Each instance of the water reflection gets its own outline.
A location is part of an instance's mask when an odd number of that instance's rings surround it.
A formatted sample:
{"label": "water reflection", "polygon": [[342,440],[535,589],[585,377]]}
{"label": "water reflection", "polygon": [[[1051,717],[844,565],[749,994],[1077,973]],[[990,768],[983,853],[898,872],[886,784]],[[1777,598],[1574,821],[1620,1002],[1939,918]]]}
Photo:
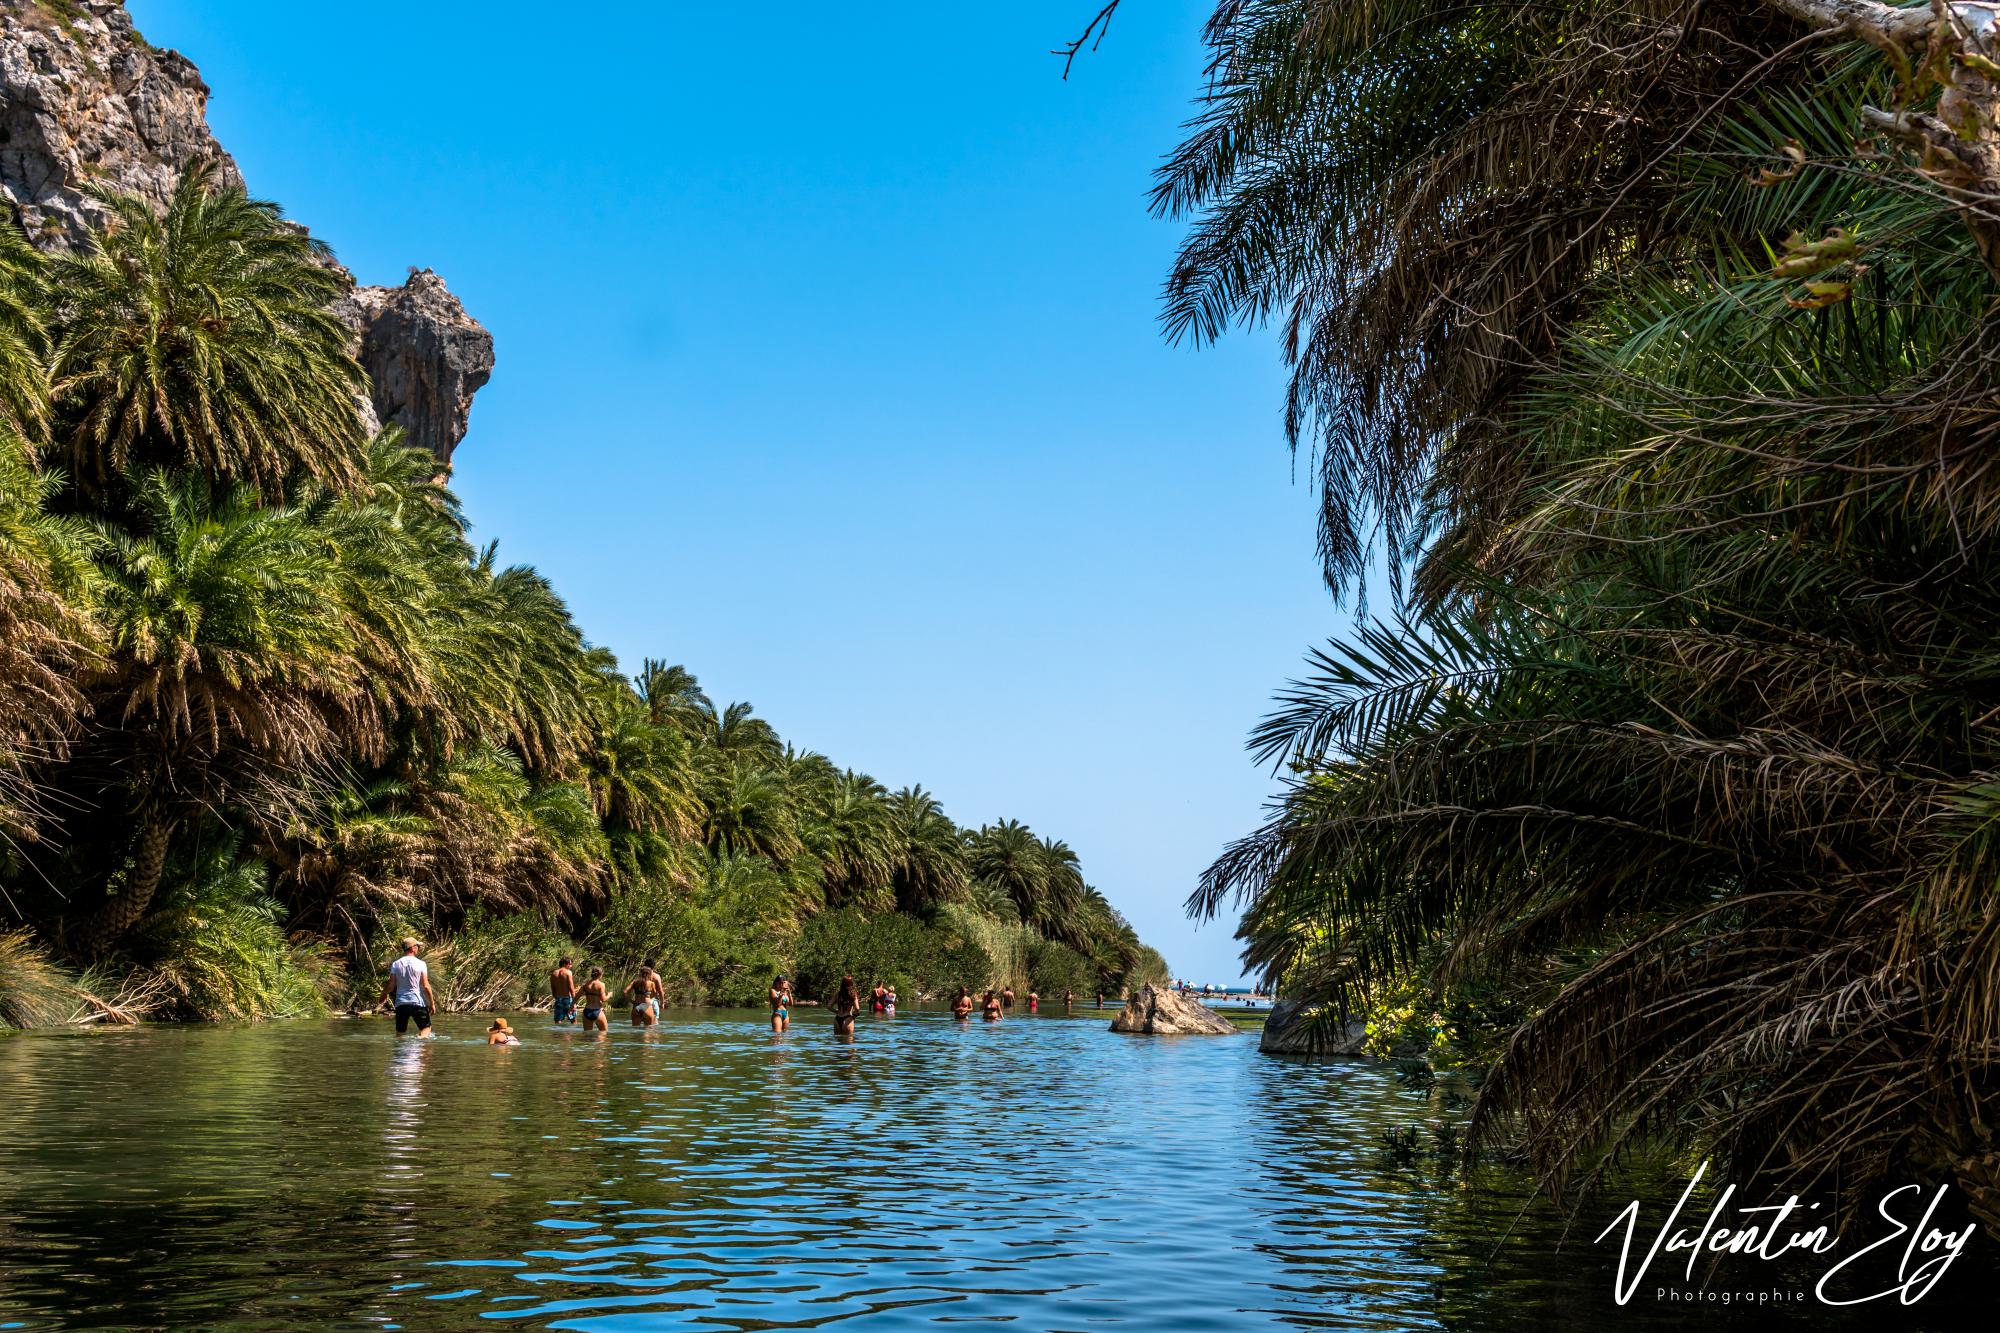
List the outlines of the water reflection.
{"label": "water reflection", "polygon": [[[482,1020],[444,1018],[436,1042],[398,1041],[385,1021],[0,1039],[0,1105],[15,1133],[0,1141],[0,1315],[32,1326],[461,1328],[476,1318],[526,1328],[813,1327],[865,1319],[868,1331],[1005,1319],[1029,1329],[1673,1327],[1657,1309],[1611,1306],[1608,1255],[1561,1233],[1562,1219],[1503,1190],[1479,1195],[1380,1164],[1377,1135],[1411,1112],[1380,1069],[1270,1061],[1239,1039],[1120,1039],[1095,1020],[1021,1014],[992,1026],[907,1010],[894,1021],[864,1016],[854,1042],[833,1042],[825,1015],[799,1013],[792,1033],[773,1036],[765,1014],[669,1014],[655,1030],[615,1029],[607,1041],[523,1015],[518,1048],[485,1047]],[[1984,1279],[1955,1273],[1951,1283],[1976,1293]]]}

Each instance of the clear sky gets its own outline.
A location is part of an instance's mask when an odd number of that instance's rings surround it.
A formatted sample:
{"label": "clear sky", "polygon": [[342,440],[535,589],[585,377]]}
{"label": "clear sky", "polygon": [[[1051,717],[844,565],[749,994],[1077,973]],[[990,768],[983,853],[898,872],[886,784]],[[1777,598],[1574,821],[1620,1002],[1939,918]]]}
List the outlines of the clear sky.
{"label": "clear sky", "polygon": [[1050,49],[1082,28],[1097,0],[1030,0],[998,5],[618,5],[130,0],[142,33],[191,57],[214,90],[209,119],[251,184],[327,240],[364,283],[400,283],[410,265],[434,267],[496,338],[498,364],[455,459],[455,483],[483,540],[551,575],[588,635],[634,669],[643,655],[685,662],[719,702],[746,698],[789,739],[895,786],[921,781],[962,824],[1014,817],[1075,846],[1091,881],[1193,982],[1239,977],[1233,921],[1194,929],[1180,903],[1222,843],[1255,825],[1272,784],[1245,756],[1242,739],[1306,647],[1341,624],[1315,572],[1311,492],[1296,482],[1280,430],[1282,364],[1268,332],[1199,350],[1167,347],[1157,331],[1157,292],[1181,228],[1146,215],[1150,171],[1176,141],[1202,67],[1198,31],[1212,0],[1127,0],[1107,41],[1064,81]]}

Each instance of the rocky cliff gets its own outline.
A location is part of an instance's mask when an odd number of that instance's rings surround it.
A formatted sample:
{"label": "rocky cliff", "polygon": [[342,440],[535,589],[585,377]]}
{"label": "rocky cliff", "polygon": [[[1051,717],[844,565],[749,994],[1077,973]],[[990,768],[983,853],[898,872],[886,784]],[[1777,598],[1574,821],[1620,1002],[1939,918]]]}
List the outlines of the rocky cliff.
{"label": "rocky cliff", "polygon": [[[74,245],[95,211],[87,189],[97,182],[164,201],[182,164],[195,158],[215,161],[227,182],[242,183],[238,167],[210,132],[204,115],[209,91],[192,62],[176,52],[153,47],[136,31],[120,0],[0,0],[0,191],[32,241],[45,246]],[[494,362],[492,340],[434,273],[415,269],[403,287],[355,287],[336,309],[357,334],[357,354],[373,380],[373,423],[401,425],[410,439],[446,463],[465,432],[473,394],[487,382]]]}

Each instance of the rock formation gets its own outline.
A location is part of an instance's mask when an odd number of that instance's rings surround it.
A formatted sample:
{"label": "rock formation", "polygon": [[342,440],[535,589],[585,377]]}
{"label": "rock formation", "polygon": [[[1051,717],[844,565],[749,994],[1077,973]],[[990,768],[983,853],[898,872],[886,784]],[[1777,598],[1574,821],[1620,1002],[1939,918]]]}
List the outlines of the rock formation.
{"label": "rock formation", "polygon": [[468,315],[442,279],[429,269],[419,269],[400,288],[358,287],[335,308],[343,320],[356,329],[360,338],[359,359],[371,378],[373,405],[378,422],[402,425],[409,443],[426,448],[448,465],[453,448],[466,432],[472,397],[489,379],[494,362],[492,335]]}
{"label": "rock formation", "polygon": [[[96,182],[164,202],[182,166],[192,159],[212,160],[227,184],[243,183],[237,165],[211,134],[205,118],[209,90],[190,61],[176,52],[153,47],[136,31],[120,0],[0,0],[0,193],[32,241],[41,246],[75,246],[97,211],[87,189]],[[412,443],[428,448],[447,464],[466,427],[472,396],[488,380],[493,364],[492,339],[430,270],[415,270],[403,287],[357,287],[335,308],[357,333],[359,358],[372,377],[375,423],[401,425]]]}
{"label": "rock formation", "polygon": [[1330,1017],[1308,1016],[1304,1006],[1297,1001],[1285,1000],[1278,1003],[1273,1009],[1260,1038],[1260,1050],[1267,1053],[1348,1056],[1361,1056],[1367,1025],[1362,1020],[1349,1020],[1344,1023]]}
{"label": "rock formation", "polygon": [[1157,1035],[1190,1034],[1233,1035],[1239,1030],[1212,1010],[1169,989],[1148,983],[1129,999],[1110,1025],[1113,1032]]}

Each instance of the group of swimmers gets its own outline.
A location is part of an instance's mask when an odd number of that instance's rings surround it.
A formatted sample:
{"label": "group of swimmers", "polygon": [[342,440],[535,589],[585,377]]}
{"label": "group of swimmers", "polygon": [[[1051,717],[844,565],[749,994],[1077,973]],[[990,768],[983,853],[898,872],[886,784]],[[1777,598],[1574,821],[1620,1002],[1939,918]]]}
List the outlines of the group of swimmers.
{"label": "group of swimmers", "polygon": [[[591,967],[587,978],[579,985],[569,956],[563,956],[550,975],[554,1024],[561,1026],[580,1024],[584,1031],[607,1032],[612,993],[600,967]],[[403,954],[393,962],[378,1007],[393,999],[398,1034],[414,1023],[420,1037],[432,1036],[432,1014],[438,1007],[416,938],[402,940]],[[619,993],[629,1005],[632,1027],[656,1026],[666,997],[662,980],[650,957]],[[986,991],[977,1003],[968,988],[961,985],[951,1007],[954,1020],[967,1022],[976,1006],[985,1021],[996,1022],[1016,1001],[1012,987]],[[852,975],[845,975],[831,1007],[836,1035],[852,1035],[862,1000]],[[780,973],[770,986],[771,1030],[777,1034],[788,1030],[795,997],[790,981]],[[875,1013],[894,1016],[898,996],[893,986],[877,983],[869,994]],[[505,1018],[496,1019],[487,1032],[489,1045],[518,1045],[518,1039]],[[1039,1012],[1040,994],[1031,989],[1026,999],[1029,1013]],[[1065,1013],[1074,1008],[1074,991],[1064,990]]]}

